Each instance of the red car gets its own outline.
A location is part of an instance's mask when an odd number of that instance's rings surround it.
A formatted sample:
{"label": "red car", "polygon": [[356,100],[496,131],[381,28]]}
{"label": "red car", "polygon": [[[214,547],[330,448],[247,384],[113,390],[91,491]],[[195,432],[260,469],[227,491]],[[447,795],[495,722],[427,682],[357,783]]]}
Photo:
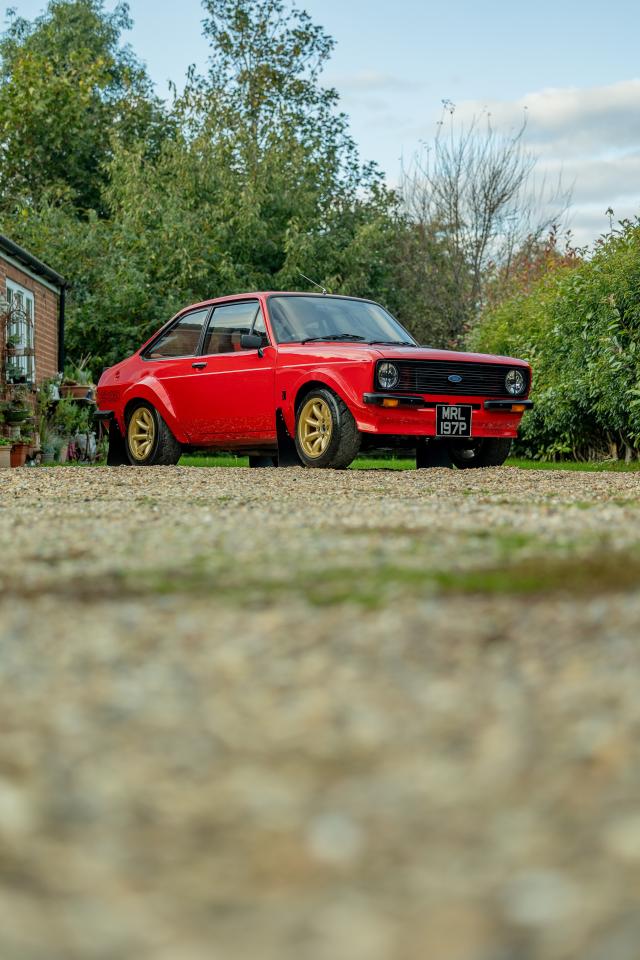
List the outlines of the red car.
{"label": "red car", "polygon": [[272,292],[225,297],[190,306],[173,318],[134,355],[105,371],[97,388],[98,416],[109,423],[109,463],[174,464],[185,450],[208,449],[244,451],[253,466],[301,464],[310,467],[345,468],[363,448],[405,448],[415,449],[418,465],[492,466],[504,463],[524,411],[533,406],[528,398],[531,376],[530,365],[518,359],[423,348],[381,305],[368,300],[322,294]]}

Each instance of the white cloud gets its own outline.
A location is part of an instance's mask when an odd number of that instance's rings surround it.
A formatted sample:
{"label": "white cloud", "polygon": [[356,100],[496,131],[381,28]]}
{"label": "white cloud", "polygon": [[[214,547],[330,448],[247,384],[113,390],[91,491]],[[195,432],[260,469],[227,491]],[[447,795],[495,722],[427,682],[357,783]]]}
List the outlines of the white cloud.
{"label": "white cloud", "polygon": [[468,123],[473,116],[488,115],[493,126],[500,131],[516,131],[526,118],[525,140],[528,147],[538,158],[537,175],[554,184],[561,175],[564,188],[572,188],[571,226],[579,243],[588,243],[608,227],[608,219],[605,212],[611,205],[617,219],[640,215],[640,79],[632,79],[606,86],[586,88],[551,88],[531,93],[515,101],[465,101],[456,105],[455,118]]}
{"label": "white cloud", "polygon": [[[609,227],[607,209],[612,206],[616,219],[631,218],[640,213],[640,77],[596,87],[548,88],[531,92],[515,100],[469,100],[456,102],[455,120],[467,123],[474,117],[488,117],[495,130],[509,134],[517,132],[526,120],[525,144],[537,156],[536,179],[538,186],[544,182],[551,192],[561,180],[562,191],[572,191],[572,203],[569,221],[577,243],[590,243]],[[378,158],[393,184],[397,182],[401,155],[407,160],[419,146],[432,140],[441,108],[432,91],[433,84],[408,80],[404,76],[373,69],[328,75],[325,81],[339,89],[343,107],[352,119],[352,128],[363,149],[363,155]],[[434,118],[425,126],[425,116]]]}
{"label": "white cloud", "polygon": [[344,74],[327,74],[326,81],[329,85],[337,87],[344,96],[356,93],[390,93],[401,91],[414,90],[422,85],[391,74],[374,70],[365,70],[354,73]]}
{"label": "white cloud", "polygon": [[425,86],[422,82],[414,82],[400,76],[371,69],[350,73],[338,73],[328,74],[325,78],[325,83],[338,89],[341,100],[341,106],[351,117],[353,126],[357,129],[359,125],[370,130],[373,123],[376,130],[383,131],[388,136],[398,137],[406,122],[403,111],[398,109],[398,103],[405,104],[421,94]]}

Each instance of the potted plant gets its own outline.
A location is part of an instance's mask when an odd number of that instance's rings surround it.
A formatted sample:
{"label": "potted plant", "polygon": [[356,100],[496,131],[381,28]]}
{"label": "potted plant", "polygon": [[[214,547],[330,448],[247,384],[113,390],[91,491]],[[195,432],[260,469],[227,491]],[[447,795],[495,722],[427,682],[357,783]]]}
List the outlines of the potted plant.
{"label": "potted plant", "polygon": [[28,425],[21,427],[20,438],[21,442],[27,445],[28,449],[28,456],[31,456],[35,449],[35,433],[33,425],[29,424]]}
{"label": "potted plant", "polygon": [[55,463],[59,460],[61,452],[65,444],[63,439],[53,432],[49,432],[46,438],[42,443],[42,463],[46,465]]}
{"label": "potted plant", "polygon": [[21,423],[29,417],[31,411],[26,407],[22,407],[14,404],[10,404],[3,410],[4,419],[6,423],[12,425]]}
{"label": "potted plant", "polygon": [[20,365],[10,360],[6,365],[6,379],[8,383],[15,384],[24,384],[28,380],[25,372]]}
{"label": "potted plant", "polygon": [[25,402],[24,394],[16,391],[12,400],[5,402],[2,406],[2,413],[6,424],[11,425],[18,424],[30,417],[32,412]]}
{"label": "potted plant", "polygon": [[52,419],[52,424],[55,430],[59,435],[70,439],[77,430],[79,423],[79,414],[80,406],[68,398],[63,398],[57,404]]}
{"label": "potted plant", "polygon": [[60,397],[92,400],[94,395],[95,387],[93,380],[91,371],[88,366],[91,357],[85,356],[76,365],[71,364],[66,367],[60,390]]}
{"label": "potted plant", "polygon": [[11,456],[12,442],[8,439],[0,436],[0,468],[7,468],[11,467]]}
{"label": "potted plant", "polygon": [[6,342],[6,350],[8,355],[11,356],[15,355],[16,351],[22,347],[22,340],[18,334],[12,334],[7,337]]}
{"label": "potted plant", "polygon": [[85,451],[87,446],[86,434],[89,430],[89,408],[83,404],[79,404],[68,397],[59,401],[52,419],[52,428],[58,435],[64,439],[65,444],[59,458],[63,461],[67,452],[72,459],[75,455],[78,434],[85,436]]}
{"label": "potted plant", "polygon": [[48,414],[51,410],[53,403],[61,399],[59,389],[62,376],[59,374],[54,377],[43,380],[36,389],[36,405],[39,413]]}
{"label": "potted plant", "polygon": [[29,444],[20,438],[11,446],[10,463],[11,467],[21,467],[25,464],[29,451]]}
{"label": "potted plant", "polygon": [[90,409],[87,405],[83,405],[77,408],[77,413],[72,432],[71,440],[75,447],[76,458],[84,460],[92,460],[95,456],[96,450],[95,435],[92,430],[92,417]]}

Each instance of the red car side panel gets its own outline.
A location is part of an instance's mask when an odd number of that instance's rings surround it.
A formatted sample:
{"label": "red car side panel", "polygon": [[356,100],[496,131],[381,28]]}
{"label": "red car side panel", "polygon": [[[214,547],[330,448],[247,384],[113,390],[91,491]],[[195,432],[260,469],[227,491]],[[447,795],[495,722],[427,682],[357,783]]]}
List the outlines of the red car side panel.
{"label": "red car side panel", "polygon": [[[276,382],[276,405],[281,408],[288,431],[292,437],[295,431],[295,404],[297,396],[310,383],[322,383],[342,398],[359,423],[359,409],[362,405],[362,393],[371,389],[372,373],[371,351],[363,351],[356,346],[347,348],[350,352],[336,350],[336,346],[318,345],[283,344],[278,347]],[[347,355],[335,356],[336,352]]]}
{"label": "red car side panel", "polygon": [[194,424],[193,443],[222,445],[241,441],[276,443],[276,424],[274,394],[275,367],[276,355],[273,349],[265,348],[261,358],[256,349],[202,356],[197,360],[206,366],[192,371],[188,389],[190,417]]}
{"label": "red car side panel", "polygon": [[189,435],[183,420],[178,416],[168,392],[162,383],[153,377],[148,376],[130,385],[123,393],[121,403],[118,411],[121,430],[125,429],[124,416],[124,411],[127,405],[131,400],[140,399],[146,400],[154,406],[163,418],[178,441],[182,443],[189,443]]}
{"label": "red car side panel", "polygon": [[138,399],[145,400],[157,409],[179,442],[188,443],[189,439],[183,424],[179,418],[167,391],[163,385],[151,375],[148,366],[135,354],[134,356],[107,370],[100,379],[97,390],[97,405],[100,410],[112,410],[122,432],[125,430],[125,409],[130,401]]}

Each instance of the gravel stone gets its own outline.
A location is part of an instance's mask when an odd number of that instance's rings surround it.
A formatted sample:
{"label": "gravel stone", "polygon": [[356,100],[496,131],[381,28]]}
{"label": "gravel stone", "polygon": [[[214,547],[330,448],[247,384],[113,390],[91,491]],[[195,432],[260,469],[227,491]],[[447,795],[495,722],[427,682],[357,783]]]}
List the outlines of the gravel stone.
{"label": "gravel stone", "polygon": [[631,960],[638,955],[640,867],[640,475],[497,469],[477,471],[348,471],[71,467],[10,470],[0,476],[0,956],[4,960],[453,960],[601,960]]}

